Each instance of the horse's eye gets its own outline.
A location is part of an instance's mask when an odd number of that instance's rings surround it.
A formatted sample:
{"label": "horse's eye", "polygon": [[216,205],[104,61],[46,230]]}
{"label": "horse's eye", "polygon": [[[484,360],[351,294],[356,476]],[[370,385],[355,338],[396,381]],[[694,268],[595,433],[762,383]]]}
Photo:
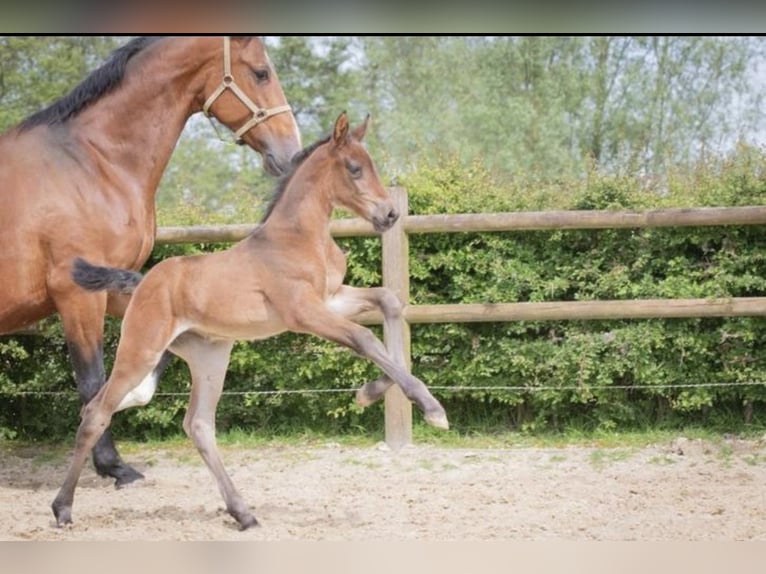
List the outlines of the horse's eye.
{"label": "horse's eye", "polygon": [[263,82],[268,80],[269,78],[269,70],[265,68],[261,68],[263,69],[254,69],[253,72],[256,78],[259,82]]}
{"label": "horse's eye", "polygon": [[346,160],[345,165],[348,171],[352,178],[357,179],[361,177],[362,173],[362,167],[358,164],[349,160]]}

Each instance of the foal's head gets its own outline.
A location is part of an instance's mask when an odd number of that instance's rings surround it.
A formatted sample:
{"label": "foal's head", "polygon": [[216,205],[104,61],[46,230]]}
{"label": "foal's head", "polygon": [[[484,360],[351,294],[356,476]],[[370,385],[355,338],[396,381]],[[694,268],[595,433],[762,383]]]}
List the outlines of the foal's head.
{"label": "foal's head", "polygon": [[382,184],[374,164],[362,142],[369,122],[369,116],[357,127],[350,129],[346,113],[342,112],[336,120],[332,135],[327,142],[331,177],[333,178],[332,191],[332,198],[333,203],[347,208],[372,223],[377,231],[386,231],[397,221],[399,215],[388,192]]}

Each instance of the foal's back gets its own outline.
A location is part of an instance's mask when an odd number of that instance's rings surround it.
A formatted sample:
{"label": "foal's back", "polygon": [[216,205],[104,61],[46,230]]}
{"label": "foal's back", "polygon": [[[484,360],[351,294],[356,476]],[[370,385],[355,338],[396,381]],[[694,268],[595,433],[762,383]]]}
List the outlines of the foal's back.
{"label": "foal's back", "polygon": [[160,330],[170,329],[178,334],[187,330],[212,338],[239,339],[261,339],[283,332],[286,328],[266,296],[261,266],[248,248],[245,240],[226,250],[206,254],[174,257],[161,261],[148,272],[134,293],[124,319],[125,324],[124,333],[135,328],[145,332],[147,319],[157,324]]}

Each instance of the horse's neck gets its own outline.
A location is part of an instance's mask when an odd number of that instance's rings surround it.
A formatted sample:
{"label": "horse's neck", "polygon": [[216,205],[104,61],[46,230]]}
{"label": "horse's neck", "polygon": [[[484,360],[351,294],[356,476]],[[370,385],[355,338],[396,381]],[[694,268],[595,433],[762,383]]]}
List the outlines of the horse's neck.
{"label": "horse's neck", "polygon": [[101,171],[111,175],[110,180],[118,187],[140,191],[147,200],[153,201],[156,189],[182,131],[192,111],[192,97],[180,85],[180,73],[176,80],[165,71],[153,73],[151,66],[162,66],[161,61],[144,62],[143,69],[133,72],[142,74],[143,80],[125,78],[118,88],[106,95],[71,120],[71,129]]}

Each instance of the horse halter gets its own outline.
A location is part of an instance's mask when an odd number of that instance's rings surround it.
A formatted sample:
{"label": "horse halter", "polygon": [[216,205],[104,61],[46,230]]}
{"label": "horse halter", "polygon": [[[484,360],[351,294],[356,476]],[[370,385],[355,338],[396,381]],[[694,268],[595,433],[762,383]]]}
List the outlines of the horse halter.
{"label": "horse halter", "polygon": [[274,115],[292,110],[290,105],[284,105],[271,108],[261,108],[253,102],[241,88],[236,84],[231,71],[231,61],[230,36],[224,36],[223,41],[224,70],[222,81],[206,101],[203,106],[203,112],[207,118],[211,119],[210,106],[228,89],[252,112],[252,116],[245,124],[235,131],[235,141],[241,144],[243,135],[251,129]]}

